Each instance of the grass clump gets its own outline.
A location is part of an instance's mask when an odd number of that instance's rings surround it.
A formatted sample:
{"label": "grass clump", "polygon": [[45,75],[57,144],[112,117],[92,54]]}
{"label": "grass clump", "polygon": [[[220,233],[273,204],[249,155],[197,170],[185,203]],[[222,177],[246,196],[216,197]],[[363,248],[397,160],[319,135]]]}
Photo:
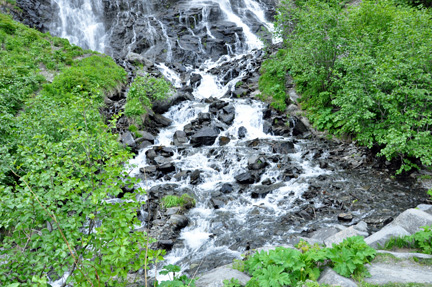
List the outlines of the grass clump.
{"label": "grass clump", "polygon": [[399,248],[409,248],[414,249],[422,253],[428,254],[432,254],[432,226],[424,226],[421,230],[409,236],[406,236],[393,238],[386,242],[384,246],[384,249],[390,250],[396,247]]}
{"label": "grass clump", "polygon": [[188,209],[192,208],[196,206],[196,201],[194,198],[187,194],[183,194],[182,196],[173,195],[169,195],[165,196],[161,199],[161,206],[164,208],[180,207],[184,209]]}

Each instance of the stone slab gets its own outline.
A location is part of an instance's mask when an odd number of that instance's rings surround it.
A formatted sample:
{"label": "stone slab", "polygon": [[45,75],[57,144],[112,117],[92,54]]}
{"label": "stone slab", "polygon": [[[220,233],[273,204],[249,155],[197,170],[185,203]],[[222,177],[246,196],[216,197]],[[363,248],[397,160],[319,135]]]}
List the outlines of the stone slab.
{"label": "stone slab", "polygon": [[418,258],[425,259],[432,259],[432,255],[425,254],[421,253],[401,252],[395,252],[383,250],[377,250],[377,253],[380,254],[389,254],[397,258],[402,259]]}
{"label": "stone slab", "polygon": [[201,275],[197,275],[198,279],[195,283],[196,287],[224,287],[223,280],[229,280],[233,278],[238,280],[244,286],[251,278],[238,270],[232,269],[231,264],[219,267]]}
{"label": "stone slab", "polygon": [[379,263],[373,263],[367,267],[372,277],[363,279],[366,283],[376,284],[399,283],[432,283],[432,266],[427,266],[416,264],[412,262],[406,261],[401,262]]}
{"label": "stone slab", "polygon": [[352,287],[356,287],[358,286],[355,282],[348,278],[346,278],[338,274],[330,268],[326,267],[322,273],[318,281],[319,284],[328,284],[332,286]]}

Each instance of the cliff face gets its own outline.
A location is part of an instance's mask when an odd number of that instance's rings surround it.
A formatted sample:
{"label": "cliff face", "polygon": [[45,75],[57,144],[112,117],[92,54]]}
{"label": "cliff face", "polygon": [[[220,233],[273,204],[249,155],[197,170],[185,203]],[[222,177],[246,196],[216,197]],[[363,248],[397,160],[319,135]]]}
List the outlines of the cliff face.
{"label": "cliff face", "polygon": [[49,26],[48,24],[58,11],[58,6],[53,2],[52,4],[50,0],[16,0],[17,6],[22,9],[19,11],[11,10],[14,19],[19,21],[26,25],[31,27],[37,29],[42,32],[46,32],[49,31]]}
{"label": "cliff face", "polygon": [[[153,62],[182,63],[193,63],[199,65],[208,58],[216,59],[225,54],[236,53],[246,48],[244,43],[245,33],[259,34],[263,38],[270,39],[270,34],[255,14],[250,12],[254,5],[259,5],[265,11],[263,16],[270,20],[275,13],[276,0],[264,0],[254,1],[246,0],[234,1],[162,0],[139,1],[135,0],[87,0],[83,1],[73,0],[68,1],[56,0],[17,0],[17,4],[23,11],[14,18],[28,25],[44,32],[49,30],[54,36],[66,37],[72,42],[85,48],[95,49],[108,54],[118,59],[124,58],[132,52],[140,55]],[[87,28],[99,25],[97,31]],[[85,10],[87,14],[78,15]]]}

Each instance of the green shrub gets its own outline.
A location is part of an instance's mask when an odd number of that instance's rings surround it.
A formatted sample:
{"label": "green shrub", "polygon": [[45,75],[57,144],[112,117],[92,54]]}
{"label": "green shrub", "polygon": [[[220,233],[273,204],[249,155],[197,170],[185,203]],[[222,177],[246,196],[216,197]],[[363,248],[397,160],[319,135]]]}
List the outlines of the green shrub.
{"label": "green shrub", "polygon": [[[301,104],[308,112],[309,117],[317,128],[326,129],[337,135],[350,134],[361,144],[370,148],[374,146],[379,148],[380,152],[388,160],[399,159],[402,165],[398,172],[416,167],[414,163],[417,158],[424,165],[432,165],[432,136],[431,132],[432,116],[432,96],[430,92],[432,85],[432,56],[429,52],[432,48],[432,16],[427,10],[395,5],[393,1],[363,1],[359,6],[342,9],[340,5],[335,5],[336,1],[323,1],[312,0],[306,2],[300,7],[295,6],[289,1],[282,1],[277,22],[279,33],[284,39],[283,60],[273,59],[274,71],[289,73],[293,76],[297,89],[301,94]],[[263,69],[264,73],[260,82],[260,88],[273,81],[272,71]],[[281,97],[275,93],[276,98]]]}
{"label": "green shrub", "polygon": [[355,236],[343,240],[343,242],[339,244],[333,244],[332,248],[327,249],[327,258],[331,260],[333,269],[339,274],[345,277],[350,277],[351,275],[358,276],[362,277],[369,274],[366,267],[364,265],[371,262],[375,258],[376,252],[374,249],[367,245],[362,236]]}
{"label": "green shrub", "polygon": [[125,115],[133,120],[136,124],[140,124],[140,117],[147,113],[147,108],[152,108],[152,101],[165,99],[171,95],[172,89],[169,83],[165,79],[161,78],[156,78],[146,75],[142,77],[138,76],[131,85],[127,97],[127,102],[124,109]]}

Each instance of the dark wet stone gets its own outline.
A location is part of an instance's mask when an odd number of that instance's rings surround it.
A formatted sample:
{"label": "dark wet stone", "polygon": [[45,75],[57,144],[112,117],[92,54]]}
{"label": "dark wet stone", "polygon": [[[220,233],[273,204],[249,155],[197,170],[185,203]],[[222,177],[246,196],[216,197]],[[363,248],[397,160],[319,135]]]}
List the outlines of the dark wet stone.
{"label": "dark wet stone", "polygon": [[175,167],[174,163],[170,162],[171,163],[167,163],[162,165],[157,166],[157,169],[160,171],[164,173],[168,173],[173,172],[175,171]]}
{"label": "dark wet stone", "polygon": [[271,134],[273,133],[272,126],[268,121],[264,121],[263,126],[263,132],[266,134]]}
{"label": "dark wet stone", "polygon": [[154,151],[156,150],[151,149],[145,152],[145,153],[147,160],[153,162],[154,158],[158,157],[157,156],[156,152]]}
{"label": "dark wet stone", "polygon": [[220,190],[220,192],[225,194],[232,193],[233,191],[233,186],[230,184],[226,183],[224,184],[223,184]]}
{"label": "dark wet stone", "polygon": [[251,156],[248,160],[248,168],[251,170],[259,170],[264,168],[267,166],[267,162],[265,158],[265,157],[257,155],[253,155],[255,156]]}
{"label": "dark wet stone", "polygon": [[136,146],[135,151],[139,151],[152,145],[152,143],[148,141],[144,141],[142,142],[138,145]]}
{"label": "dark wet stone", "polygon": [[291,130],[292,128],[292,134],[295,136],[303,135],[303,134],[308,132],[309,131],[308,129],[300,119],[294,116],[289,119]]}
{"label": "dark wet stone", "polygon": [[218,115],[218,119],[222,122],[228,125],[231,125],[233,122],[235,118],[235,114],[230,114],[232,113],[228,114],[223,113]]}
{"label": "dark wet stone", "polygon": [[209,127],[204,127],[194,134],[191,138],[191,143],[195,146],[200,146],[205,145],[210,146],[208,145],[213,145],[215,141],[219,134],[219,132],[217,129]]}
{"label": "dark wet stone", "polygon": [[159,114],[155,114],[153,117],[153,121],[155,122],[157,126],[162,127],[166,127],[171,125],[172,121],[169,119]]}
{"label": "dark wet stone", "polygon": [[144,141],[147,141],[153,144],[154,144],[155,139],[153,135],[148,132],[144,131],[139,131],[137,132],[141,137],[138,138],[134,141],[138,144]]}
{"label": "dark wet stone", "polygon": [[240,126],[242,127],[239,127],[238,132],[238,136],[240,139],[246,137],[247,131],[247,130],[244,126]]}
{"label": "dark wet stone", "polygon": [[165,251],[169,251],[173,248],[174,244],[174,241],[172,240],[160,240],[157,242],[158,248],[163,249],[167,250]]}
{"label": "dark wet stone", "polygon": [[192,73],[190,77],[190,84],[193,86],[199,86],[201,82],[202,78],[202,76],[200,74],[196,73]]}
{"label": "dark wet stone", "polygon": [[188,140],[186,133],[183,131],[178,130],[178,131],[175,132],[173,136],[173,140],[174,144],[178,146],[181,145],[185,144],[189,141]]}
{"label": "dark wet stone", "polygon": [[183,228],[187,226],[189,222],[188,218],[186,216],[177,214],[173,214],[168,221],[168,224],[172,225],[175,230],[178,230]]}
{"label": "dark wet stone", "polygon": [[256,175],[250,172],[244,172],[246,173],[242,173],[236,176],[235,175],[235,179],[238,183],[245,184],[250,184],[254,183],[259,180],[258,179]]}
{"label": "dark wet stone", "polygon": [[210,202],[212,204],[213,208],[218,209],[224,206],[225,204],[222,200],[216,199],[211,199]]}
{"label": "dark wet stone", "polygon": [[283,154],[294,153],[295,151],[294,143],[290,141],[286,141],[288,142],[279,142],[273,145],[272,148],[273,152]]}
{"label": "dark wet stone", "polygon": [[196,169],[198,170],[194,170],[190,175],[190,183],[194,185],[198,184],[199,183],[201,179],[200,174],[201,174],[200,170]]}

